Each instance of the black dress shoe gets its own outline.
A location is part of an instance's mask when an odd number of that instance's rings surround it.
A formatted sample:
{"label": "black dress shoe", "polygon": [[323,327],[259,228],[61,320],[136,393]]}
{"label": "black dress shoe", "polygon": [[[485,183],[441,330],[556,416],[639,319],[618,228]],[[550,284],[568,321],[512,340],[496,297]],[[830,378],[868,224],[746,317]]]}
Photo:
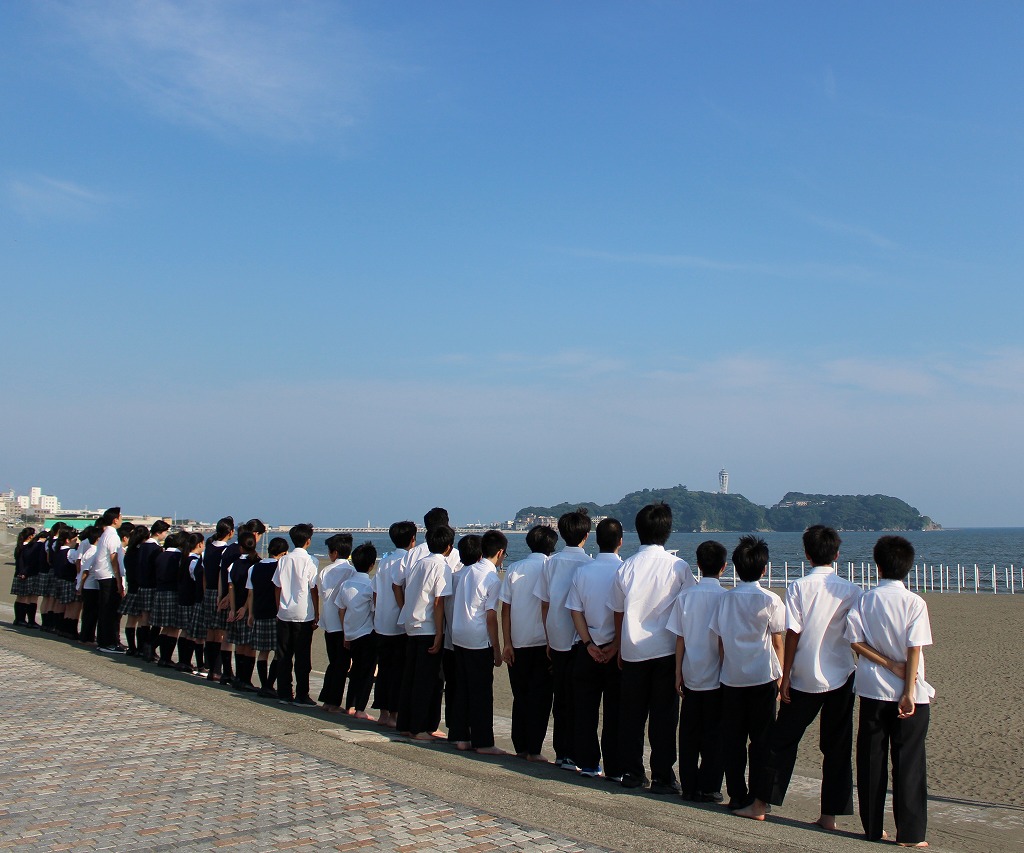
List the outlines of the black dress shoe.
{"label": "black dress shoe", "polygon": [[641,788],[648,784],[648,780],[646,776],[640,776],[630,773],[624,773],[620,783],[624,788],[632,789]]}

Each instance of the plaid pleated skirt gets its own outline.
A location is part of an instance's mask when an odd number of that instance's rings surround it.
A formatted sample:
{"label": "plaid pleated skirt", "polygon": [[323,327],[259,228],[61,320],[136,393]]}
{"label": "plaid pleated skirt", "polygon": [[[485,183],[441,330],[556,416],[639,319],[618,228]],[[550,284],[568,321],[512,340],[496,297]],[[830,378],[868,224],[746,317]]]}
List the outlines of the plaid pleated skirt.
{"label": "plaid pleated skirt", "polygon": [[137,592],[139,599],[139,603],[143,613],[150,613],[153,607],[155,593],[155,589],[151,587],[139,588]]}
{"label": "plaid pleated skirt", "polygon": [[260,652],[267,651],[276,651],[277,645],[277,617],[261,619],[255,619],[250,639],[248,644],[255,650]]}
{"label": "plaid pleated skirt", "polygon": [[193,631],[196,610],[201,609],[201,605],[184,605],[178,604],[177,626],[191,637],[194,636]]}
{"label": "plaid pleated skirt", "polygon": [[52,595],[53,581],[53,577],[51,572],[39,573],[32,578],[32,591],[30,594],[46,597]]}
{"label": "plaid pleated skirt", "polygon": [[150,624],[168,628],[178,628],[179,607],[178,603],[177,592],[155,590],[153,606],[150,612]]}
{"label": "plaid pleated skirt", "polygon": [[226,638],[229,643],[247,646],[251,644],[254,628],[249,628],[247,615],[245,618],[229,623],[227,629]]}
{"label": "plaid pleated skirt", "polygon": [[121,603],[119,610],[119,614],[127,616],[138,616],[145,612],[145,608],[143,607],[140,592],[135,592],[127,593]]}
{"label": "plaid pleated skirt", "polygon": [[78,594],[75,580],[55,579],[53,595],[59,603],[66,605],[74,602],[78,599]]}
{"label": "plaid pleated skirt", "polygon": [[32,594],[32,578],[23,578],[15,575],[12,580],[10,594],[14,596],[26,596]]}

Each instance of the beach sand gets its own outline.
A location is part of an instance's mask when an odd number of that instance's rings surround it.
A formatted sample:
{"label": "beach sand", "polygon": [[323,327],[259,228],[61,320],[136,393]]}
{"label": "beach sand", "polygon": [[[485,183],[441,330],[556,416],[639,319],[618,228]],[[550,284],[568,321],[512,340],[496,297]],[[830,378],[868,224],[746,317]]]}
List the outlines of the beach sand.
{"label": "beach sand", "polygon": [[[1021,636],[1024,625],[1024,595],[946,594],[926,593],[935,644],[925,652],[928,681],[936,688],[927,745],[930,795],[956,802],[1024,807],[1024,750],[1021,745],[1021,734],[1024,729],[1024,680],[1019,669]],[[9,591],[13,570],[13,534],[0,531],[0,603],[13,604]],[[820,778],[816,731],[810,729],[801,746],[796,774]],[[495,672],[495,714],[508,717],[511,713],[511,695],[505,668]],[[322,636],[314,636],[314,670],[324,671],[327,663]]]}

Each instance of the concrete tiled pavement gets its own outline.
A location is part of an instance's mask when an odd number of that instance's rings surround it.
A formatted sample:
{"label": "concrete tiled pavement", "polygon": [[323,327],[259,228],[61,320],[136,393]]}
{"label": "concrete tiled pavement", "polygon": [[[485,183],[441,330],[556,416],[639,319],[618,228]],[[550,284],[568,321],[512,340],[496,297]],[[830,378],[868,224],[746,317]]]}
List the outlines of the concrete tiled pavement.
{"label": "concrete tiled pavement", "polygon": [[0,757],[0,771],[7,793],[0,805],[0,849],[80,850],[307,849],[475,852],[501,850],[577,851],[602,849],[506,820],[240,733],[94,682],[2,648],[0,662],[6,684],[0,700],[5,742]]}

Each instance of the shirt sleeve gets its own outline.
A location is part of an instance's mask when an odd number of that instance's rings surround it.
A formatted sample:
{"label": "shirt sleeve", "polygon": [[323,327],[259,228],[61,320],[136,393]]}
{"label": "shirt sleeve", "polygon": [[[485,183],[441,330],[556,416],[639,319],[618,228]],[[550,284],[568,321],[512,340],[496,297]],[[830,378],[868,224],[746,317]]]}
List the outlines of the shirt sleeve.
{"label": "shirt sleeve", "polygon": [[567,609],[580,612],[584,612],[585,608],[577,585],[577,581],[579,577],[579,572],[577,571],[569,588],[565,604]]}
{"label": "shirt sleeve", "polygon": [[254,567],[250,566],[247,575],[246,588],[251,590],[254,589],[252,580],[253,570]]}
{"label": "shirt sleeve", "polygon": [[844,638],[852,643],[859,643],[867,641],[859,605],[855,604],[848,613],[844,633]]}
{"label": "shirt sleeve", "polygon": [[550,560],[541,572],[536,584],[533,594],[543,602],[550,602],[549,582]]}
{"label": "shirt sleeve", "polygon": [[672,608],[666,628],[672,633],[679,637],[684,637],[683,620],[683,602],[680,596],[675,602]]}
{"label": "shirt sleeve", "polygon": [[799,596],[800,584],[794,583],[787,589],[785,602],[786,610],[786,629],[799,633],[803,631],[803,624],[802,603]]}
{"label": "shirt sleeve", "polygon": [[621,568],[616,573],[611,588],[609,598],[609,606],[612,611],[616,613],[623,613],[625,609],[625,595],[623,587],[623,574]]}
{"label": "shirt sleeve", "polygon": [[284,558],[278,561],[278,564],[273,576],[272,581],[275,586],[279,588],[282,586],[281,579],[281,565]]}
{"label": "shirt sleeve", "polygon": [[498,596],[499,600],[506,604],[511,604],[511,572],[506,572],[506,574],[500,585]]}
{"label": "shirt sleeve", "polygon": [[684,560],[680,559],[677,568],[677,572],[681,582],[681,588],[684,589],[696,585],[697,581],[693,574],[692,570],[688,563]]}
{"label": "shirt sleeve", "polygon": [[502,584],[500,579],[496,573],[489,579],[485,595],[485,610],[496,611],[499,594]]}
{"label": "shirt sleeve", "polygon": [[907,627],[907,648],[927,646],[932,644],[932,638],[926,602],[919,597],[915,597],[914,607]]}
{"label": "shirt sleeve", "polygon": [[719,600],[713,608],[711,614],[709,625],[709,630],[718,636],[723,637],[720,625],[720,614],[725,602],[724,600],[727,594],[718,596]]}
{"label": "shirt sleeve", "polygon": [[786,629],[786,609],[780,597],[773,594],[770,606],[770,610],[769,629],[772,634],[783,633]]}

